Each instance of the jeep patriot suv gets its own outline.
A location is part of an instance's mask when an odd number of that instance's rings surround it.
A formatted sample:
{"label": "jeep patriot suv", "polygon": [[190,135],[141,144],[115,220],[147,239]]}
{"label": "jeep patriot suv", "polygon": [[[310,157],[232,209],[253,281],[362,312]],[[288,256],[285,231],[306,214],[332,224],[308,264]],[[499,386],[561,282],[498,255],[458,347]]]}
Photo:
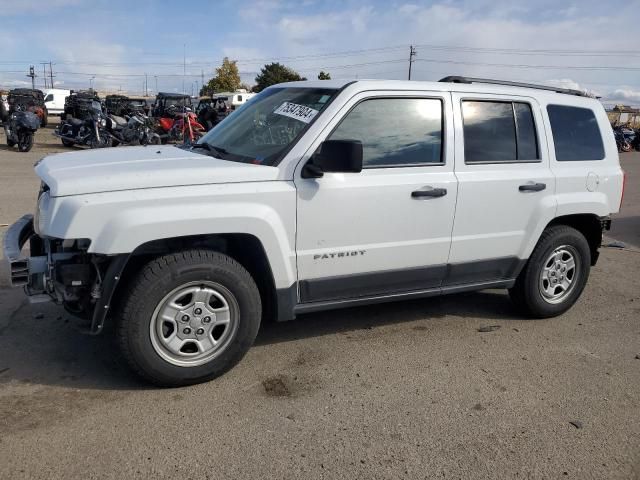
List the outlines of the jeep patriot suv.
{"label": "jeep patriot suv", "polygon": [[8,229],[3,245],[12,285],[22,286],[34,302],[49,298],[87,321],[90,333],[99,334],[112,321],[124,356],[137,373],[160,386],[186,385],[211,379],[233,367],[251,347],[262,319],[288,320],[307,312],[490,288],[505,288],[523,314],[540,318],[560,315],[578,299],[597,260],[603,230],[610,227],[609,215],[619,210],[623,188],[623,176],[611,127],[601,103],[576,91],[482,79],[448,77],[439,82],[393,81],[304,81],[271,86],[236,111],[194,145],[106,149],[51,155],[36,163],[35,171],[42,181],[35,215],[25,215]]}

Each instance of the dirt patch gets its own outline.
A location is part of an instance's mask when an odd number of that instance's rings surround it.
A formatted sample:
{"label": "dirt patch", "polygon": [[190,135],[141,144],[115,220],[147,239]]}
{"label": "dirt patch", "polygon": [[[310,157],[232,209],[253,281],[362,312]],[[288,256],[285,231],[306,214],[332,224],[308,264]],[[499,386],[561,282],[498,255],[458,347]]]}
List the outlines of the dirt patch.
{"label": "dirt patch", "polygon": [[284,375],[278,375],[276,376],[270,377],[262,381],[262,384],[265,392],[268,396],[277,397],[291,397],[291,389],[287,384],[289,383]]}

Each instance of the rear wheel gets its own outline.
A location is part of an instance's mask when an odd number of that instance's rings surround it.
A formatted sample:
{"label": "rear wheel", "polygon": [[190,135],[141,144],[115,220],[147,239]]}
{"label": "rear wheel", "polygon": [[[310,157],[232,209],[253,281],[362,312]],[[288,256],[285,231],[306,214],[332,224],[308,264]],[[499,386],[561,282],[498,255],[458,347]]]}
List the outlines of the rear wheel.
{"label": "rear wheel", "polygon": [[250,274],[236,261],[221,253],[205,250],[190,250],[161,257],[148,263],[132,281],[119,318],[118,337],[123,354],[134,371],[153,383],[164,386],[179,386],[203,382],[219,376],[238,363],[253,343],[259,328],[261,316],[261,304],[258,290]]}
{"label": "rear wheel", "polygon": [[585,286],[589,275],[591,255],[589,244],[583,235],[575,229],[564,225],[549,227],[542,235],[527,264],[519,276],[514,286],[509,292],[514,304],[528,316],[539,318],[546,318],[556,316],[565,312],[577,301]]}
{"label": "rear wheel", "polygon": [[30,151],[33,145],[33,133],[29,131],[23,131],[18,134],[18,148],[20,152],[26,152]]}

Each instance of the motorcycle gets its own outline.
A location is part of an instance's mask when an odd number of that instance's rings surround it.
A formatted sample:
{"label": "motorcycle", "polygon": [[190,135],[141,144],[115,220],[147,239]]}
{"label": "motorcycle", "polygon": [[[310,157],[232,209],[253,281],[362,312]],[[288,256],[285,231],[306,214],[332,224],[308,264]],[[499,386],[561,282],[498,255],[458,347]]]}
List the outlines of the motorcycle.
{"label": "motorcycle", "polygon": [[136,112],[127,118],[110,114],[107,118],[107,123],[106,127],[109,134],[112,138],[112,143],[115,147],[120,144],[133,145],[137,145],[160,144],[161,140],[159,135],[153,131],[151,121],[147,116],[140,112]]}
{"label": "motorcycle", "polygon": [[91,148],[103,148],[112,146],[112,138],[107,129],[107,120],[102,112],[101,105],[99,101],[92,101],[89,109],[85,113],[85,118],[81,119],[68,115],[52,135],[61,138],[63,145],[69,147],[75,144],[87,145]]}
{"label": "motorcycle", "polygon": [[12,147],[17,144],[19,152],[26,152],[30,151],[33,145],[33,137],[35,133],[40,125],[41,120],[35,113],[27,111],[16,111],[10,115],[8,121],[4,124],[7,146]]}
{"label": "motorcycle", "polygon": [[618,151],[619,152],[628,152],[632,150],[632,145],[625,133],[621,128],[617,127],[618,128],[614,128],[614,135]]}
{"label": "motorcycle", "polygon": [[183,112],[179,112],[177,108],[172,106],[167,111],[168,116],[159,117],[156,128],[156,132],[159,136],[163,144],[172,141],[181,142],[190,144],[194,143],[206,133],[204,126],[198,122],[197,117],[189,108]]}

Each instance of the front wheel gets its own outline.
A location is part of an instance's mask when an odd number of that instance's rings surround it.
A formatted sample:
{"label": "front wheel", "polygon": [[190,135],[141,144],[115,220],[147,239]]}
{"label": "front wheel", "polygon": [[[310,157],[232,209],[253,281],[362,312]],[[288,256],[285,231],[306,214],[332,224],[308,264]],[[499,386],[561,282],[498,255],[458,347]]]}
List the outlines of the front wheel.
{"label": "front wheel", "polygon": [[18,150],[21,152],[26,152],[30,151],[33,145],[33,133],[29,131],[23,131],[18,134]]}
{"label": "front wheel", "polygon": [[252,344],[257,334],[261,318],[261,302],[257,287],[251,276],[238,262],[224,254],[207,250],[190,250],[163,256],[152,261],[143,267],[127,288],[128,294],[119,315],[118,332],[119,343],[124,356],[133,370],[152,383],[163,386],[180,386],[198,383],[212,379],[226,372],[241,360]]}
{"label": "front wheel", "polygon": [[62,138],[61,140],[63,145],[66,147],[70,147],[74,146],[75,142],[72,141],[67,139]]}
{"label": "front wheel", "polygon": [[590,246],[582,233],[572,227],[561,225],[556,225],[544,231],[525,267],[519,276],[513,288],[509,290],[512,301],[526,315],[537,318],[547,318],[559,315],[565,312],[577,301],[585,286],[590,272],[591,258]]}
{"label": "front wheel", "polygon": [[112,139],[110,135],[106,132],[100,132],[100,139],[96,138],[94,134],[89,141],[89,146],[91,149],[100,148],[107,148],[112,146]]}

